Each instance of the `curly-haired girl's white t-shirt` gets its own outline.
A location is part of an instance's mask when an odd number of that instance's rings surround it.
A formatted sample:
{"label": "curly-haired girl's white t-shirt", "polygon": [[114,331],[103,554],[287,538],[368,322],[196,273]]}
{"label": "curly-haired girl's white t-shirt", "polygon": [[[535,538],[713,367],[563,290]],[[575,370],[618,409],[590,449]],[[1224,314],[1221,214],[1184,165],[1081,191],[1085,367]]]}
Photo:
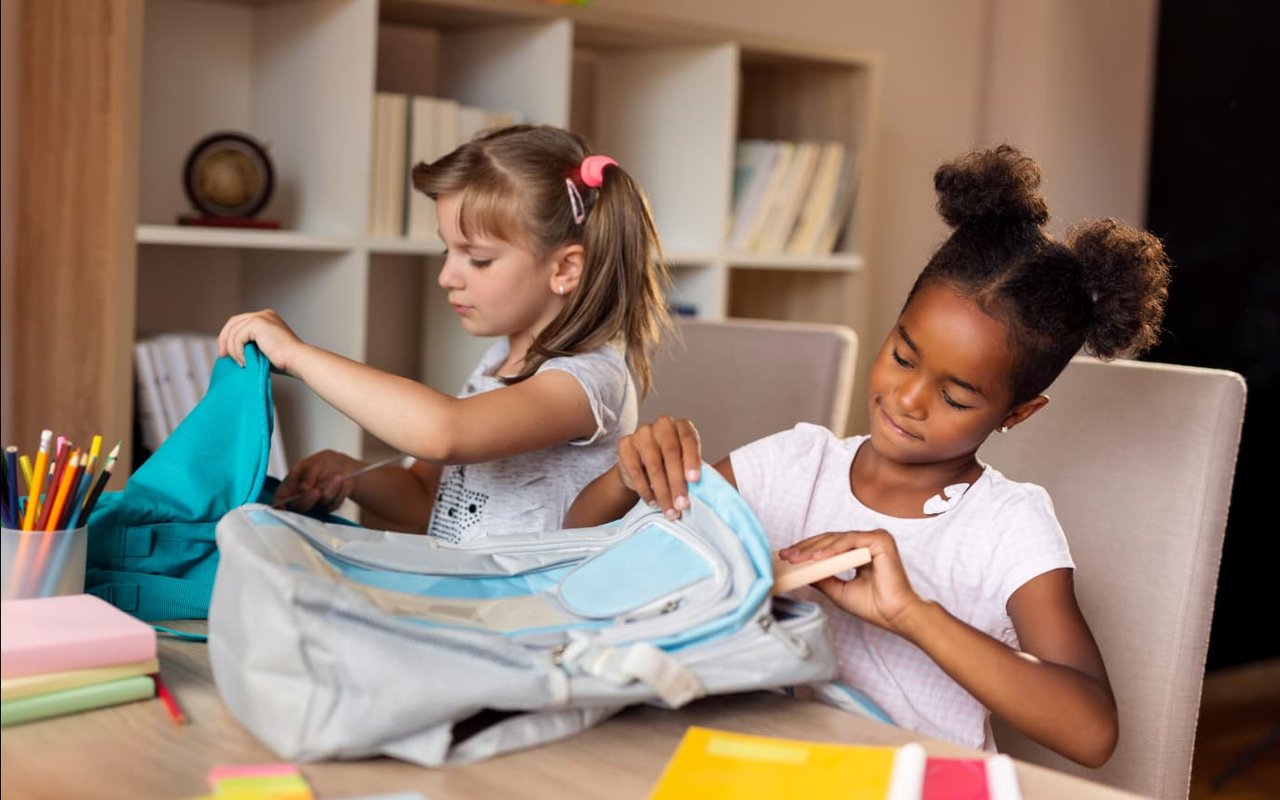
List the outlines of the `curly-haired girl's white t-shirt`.
{"label": "curly-haired girl's white t-shirt", "polygon": [[[1006,609],[1008,598],[1027,581],[1054,568],[1074,568],[1065,537],[1046,491],[1037,485],[1010,481],[989,465],[952,507],[931,517],[907,519],[885,515],[863,505],[850,489],[850,471],[854,456],[867,437],[839,438],[821,426],[804,423],[734,450],[731,462],[738,490],[758,516],[775,550],[825,532],[884,529],[894,536],[911,585],[921,597],[939,602],[951,615],[1016,649],[1019,642]],[[814,589],[798,590],[824,606],[839,664],[840,679],[872,698],[898,725],[920,733],[973,747],[994,750],[988,710],[912,643],[837,608]]]}
{"label": "curly-haired girl's white t-shirt", "polygon": [[[614,464],[618,439],[635,430],[638,411],[636,389],[620,345],[608,344],[583,354],[547,359],[537,371],[560,370],[572,375],[582,385],[597,426],[592,436],[531,452],[487,462],[444,467],[427,533],[454,544],[487,536],[560,529],[568,507],[587,484]],[[504,336],[487,350],[458,396],[466,397],[504,387],[496,372],[509,355],[509,343]]]}

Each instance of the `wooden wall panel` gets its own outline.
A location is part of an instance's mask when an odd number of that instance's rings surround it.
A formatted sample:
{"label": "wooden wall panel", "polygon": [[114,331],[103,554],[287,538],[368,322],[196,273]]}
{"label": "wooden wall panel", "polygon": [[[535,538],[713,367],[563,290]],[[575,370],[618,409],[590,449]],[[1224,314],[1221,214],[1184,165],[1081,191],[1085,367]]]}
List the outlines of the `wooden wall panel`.
{"label": "wooden wall panel", "polygon": [[118,439],[125,441],[112,488],[121,486],[129,471],[132,403],[131,341],[135,307],[138,141],[143,13],[143,0],[41,0],[24,4],[21,17],[21,54],[14,258],[14,431],[24,452],[34,449],[40,428],[51,428],[81,445],[100,432],[108,449]]}

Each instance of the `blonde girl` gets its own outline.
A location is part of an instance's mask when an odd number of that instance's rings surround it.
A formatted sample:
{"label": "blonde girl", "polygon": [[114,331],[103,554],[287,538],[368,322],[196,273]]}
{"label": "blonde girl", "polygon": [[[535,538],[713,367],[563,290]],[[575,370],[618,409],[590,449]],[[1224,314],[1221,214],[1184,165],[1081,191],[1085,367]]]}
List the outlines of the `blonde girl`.
{"label": "blonde girl", "polygon": [[457,397],[303,342],[274,311],[264,310],[231,317],[219,335],[219,350],[242,363],[244,344],[253,340],[277,370],[303,381],[322,398],[380,440],[414,457],[410,465],[381,468],[348,480],[364,463],[333,450],[313,454],[291,469],[277,493],[295,510],[332,509],[348,497],[401,530],[420,530],[454,543],[487,535],[556,528],[578,491],[612,462],[619,439],[636,427],[637,400],[650,386],[650,352],[669,322],[664,297],[669,278],[646,197],[631,176],[610,157],[592,154],[582,137],[551,126],[517,125],[481,135],[434,162],[413,168],[414,187],[435,200],[440,239],[447,248],[438,281],[465,332],[495,338]]}

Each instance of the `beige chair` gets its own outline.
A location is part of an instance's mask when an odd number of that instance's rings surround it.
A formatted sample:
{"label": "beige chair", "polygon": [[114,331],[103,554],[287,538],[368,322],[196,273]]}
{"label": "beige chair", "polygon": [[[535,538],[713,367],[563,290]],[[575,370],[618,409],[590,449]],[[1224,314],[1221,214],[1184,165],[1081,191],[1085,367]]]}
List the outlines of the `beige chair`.
{"label": "beige chair", "polygon": [[738,319],[707,321],[686,319],[677,322],[678,335],[668,337],[655,356],[653,389],[640,405],[639,421],[650,422],[662,414],[693,419],[700,433],[705,461],[715,463],[736,447],[804,421],[817,423],[843,434],[850,404],[857,344],[854,330],[841,325]]}
{"label": "beige chair", "polygon": [[1217,576],[1246,396],[1244,380],[1234,372],[1129,361],[1102,362],[1077,357],[1047,392],[1051,403],[1034,417],[1008,433],[990,436],[979,457],[1010,477],[1040,484],[1050,492],[1077,565],[1076,588],[1079,602],[1103,653],[1120,711],[1120,739],[1113,758],[1098,771],[1076,766],[997,723],[994,730],[999,749],[1018,757],[1152,797],[1182,799],[1188,797],[1191,764]]}

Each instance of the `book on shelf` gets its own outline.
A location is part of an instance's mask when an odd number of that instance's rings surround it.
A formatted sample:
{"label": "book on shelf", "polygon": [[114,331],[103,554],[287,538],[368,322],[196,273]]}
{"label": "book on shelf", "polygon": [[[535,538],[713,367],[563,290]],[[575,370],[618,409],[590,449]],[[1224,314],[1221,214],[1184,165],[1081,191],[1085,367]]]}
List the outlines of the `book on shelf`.
{"label": "book on shelf", "polygon": [[408,172],[408,139],[409,97],[405,95],[383,94],[388,108],[387,127],[384,132],[386,177],[381,190],[385,195],[383,203],[384,213],[380,228],[379,235],[392,237],[404,235],[407,210],[405,203],[404,188]]}
{"label": "book on shelf", "polygon": [[404,190],[409,211],[405,235],[412,239],[428,239],[436,236],[435,201],[414,189],[411,175],[413,166],[421,162],[429,163],[452,151],[460,144],[460,104],[452,99],[423,96],[414,96],[410,99],[409,128],[409,147],[404,186]]}
{"label": "book on shelf", "polygon": [[783,253],[797,220],[807,192],[811,189],[822,148],[818,142],[804,141],[795,144],[795,151],[785,174],[777,185],[776,193],[770,200],[767,214],[758,237],[752,244],[751,249],[761,253]]}
{"label": "book on shelf", "polygon": [[778,142],[760,139],[745,139],[739,141],[735,148],[735,162],[733,184],[732,217],[728,241],[738,250],[743,247],[769,181],[773,164],[781,149]]}
{"label": "book on shelf", "polygon": [[162,413],[156,416],[166,422],[165,437],[180,423],[187,413],[180,400],[175,382],[176,367],[172,364],[166,354],[149,341],[142,345],[147,348],[150,354],[150,360],[155,381],[154,396],[158,398]]}
{"label": "book on shelf", "polygon": [[408,139],[408,95],[378,91],[374,97],[370,190],[369,235],[379,237],[394,237],[402,235],[405,228],[405,208],[403,192],[405,181]]}
{"label": "book on shelf", "polygon": [[754,251],[771,216],[778,210],[783,187],[790,172],[797,148],[795,142],[785,141],[778,141],[773,143],[776,149],[775,156],[769,165],[767,178],[760,190],[760,197],[741,229],[735,229],[735,238],[732,243],[734,249],[742,251]]}
{"label": "book on shelf", "polygon": [[844,160],[847,156],[847,147],[842,143],[830,141],[822,144],[820,153],[811,183],[808,188],[794,227],[786,244],[785,252],[792,255],[821,255],[818,248],[819,238],[826,221],[838,199]]}
{"label": "book on shelf", "polygon": [[178,414],[177,421],[184,419],[198,403],[203,394],[199,387],[199,381],[194,374],[195,366],[190,357],[186,344],[182,338],[172,335],[160,335],[147,343],[161,372],[167,373],[174,400],[174,407]]}
{"label": "book on shelf", "polygon": [[376,92],[374,102],[368,228],[370,235],[381,237],[404,236],[411,239],[434,239],[436,232],[434,201],[414,189],[411,170],[419,162],[432,162],[482,132],[516,123],[521,119],[515,112],[489,110],[463,104],[451,98]]}
{"label": "book on shelf", "polygon": [[151,349],[145,342],[135,342],[133,359],[136,378],[137,396],[137,423],[141,433],[143,446],[152,451],[156,450],[167,436],[172,427],[167,417],[166,407],[159,397],[159,380],[152,362]]}
{"label": "book on shelf", "polygon": [[372,115],[372,128],[370,138],[370,160],[368,190],[368,210],[366,230],[369,235],[377,235],[381,223],[383,194],[380,188],[384,179],[382,162],[384,150],[382,139],[387,122],[385,118],[386,108],[380,93],[375,93],[373,100]]}
{"label": "book on shelf", "polygon": [[801,797],[807,800],[914,800],[1020,800],[1020,791],[1011,758],[1002,755],[938,758],[927,754],[921,745],[913,743],[898,746],[838,744],[744,734],[693,726],[689,727],[650,794],[648,800],[752,800],[756,798]]}
{"label": "book on shelf", "polygon": [[848,151],[841,165],[841,171],[836,198],[829,208],[816,238],[812,253],[820,255],[832,254],[847,236],[858,192],[860,160],[856,151]]}

